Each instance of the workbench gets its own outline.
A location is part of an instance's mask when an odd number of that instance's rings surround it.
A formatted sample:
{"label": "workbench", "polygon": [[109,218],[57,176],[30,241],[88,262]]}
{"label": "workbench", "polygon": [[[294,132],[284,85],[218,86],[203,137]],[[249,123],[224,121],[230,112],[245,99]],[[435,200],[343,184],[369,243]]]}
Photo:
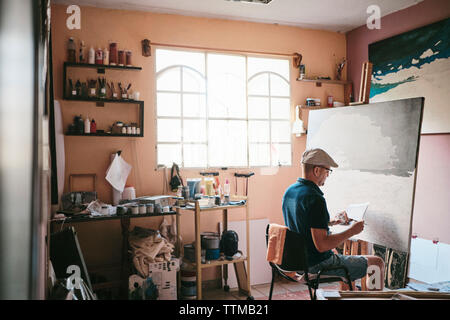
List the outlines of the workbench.
{"label": "workbench", "polygon": [[120,287],[120,295],[122,299],[128,299],[128,284],[130,273],[130,269],[128,257],[128,245],[130,220],[137,218],[153,217],[171,215],[175,215],[176,211],[172,211],[165,213],[134,214],[99,216],[74,216],[61,219],[52,219],[50,222],[50,226],[51,234],[59,230],[56,230],[57,225],[61,225],[60,229],[63,229],[64,224],[68,224],[92,222],[111,220],[120,220],[122,237],[121,260],[121,277],[120,281],[114,281],[103,283],[97,283],[92,285],[94,291],[100,289],[116,287]]}
{"label": "workbench", "polygon": [[[195,232],[195,262],[190,263],[186,261],[183,262],[191,269],[196,271],[197,300],[202,300],[202,269],[221,266],[222,267],[225,283],[224,289],[227,290],[227,279],[228,265],[233,264],[235,269],[239,292],[248,296],[248,299],[254,299],[251,295],[250,277],[246,270],[250,270],[250,265],[249,222],[249,206],[247,197],[241,197],[238,199],[233,199],[233,201],[245,200],[245,204],[230,205],[217,205],[209,207],[201,207],[198,200],[193,200],[188,202],[193,205],[184,207],[178,206],[174,206],[176,213],[176,217],[177,231],[179,231],[179,226],[180,216],[182,212],[194,212]],[[245,208],[245,214],[247,239],[246,243],[247,251],[247,255],[237,259],[229,260],[214,260],[207,263],[201,263],[201,235],[200,224],[202,212],[222,211],[223,227],[223,231],[226,231],[228,226],[228,211],[241,208]],[[183,247],[181,241],[180,232],[177,232],[177,247],[181,249]]]}

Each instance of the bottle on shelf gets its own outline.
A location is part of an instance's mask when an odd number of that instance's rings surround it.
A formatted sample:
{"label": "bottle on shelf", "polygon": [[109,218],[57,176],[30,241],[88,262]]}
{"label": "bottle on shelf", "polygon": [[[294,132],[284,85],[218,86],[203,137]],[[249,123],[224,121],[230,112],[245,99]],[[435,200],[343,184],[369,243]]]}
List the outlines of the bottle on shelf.
{"label": "bottle on shelf", "polygon": [[105,47],[103,51],[103,64],[105,65],[109,65],[109,52],[106,47]]}
{"label": "bottle on shelf", "polygon": [[84,124],[84,133],[90,133],[90,122],[88,116],[87,116],[85,121]]}
{"label": "bottle on shelf", "polygon": [[223,189],[224,197],[224,203],[227,204],[229,203],[230,199],[230,184],[228,179],[226,179]]}
{"label": "bottle on shelf", "polygon": [[98,48],[95,52],[95,64],[103,64],[103,53],[102,49]]}
{"label": "bottle on shelf", "polygon": [[88,59],[88,63],[91,64],[95,64],[95,51],[92,46],[91,46],[89,50]]}
{"label": "bottle on shelf", "polygon": [[76,63],[76,47],[75,42],[73,38],[74,37],[70,37],[68,43],[68,62],[72,63]]}
{"label": "bottle on shelf", "polygon": [[92,119],[90,126],[90,133],[96,133],[96,123],[94,119]]}
{"label": "bottle on shelf", "polygon": [[79,56],[79,63],[83,63],[87,62],[85,60],[85,55],[84,51],[85,49],[85,45],[83,40],[80,41]]}

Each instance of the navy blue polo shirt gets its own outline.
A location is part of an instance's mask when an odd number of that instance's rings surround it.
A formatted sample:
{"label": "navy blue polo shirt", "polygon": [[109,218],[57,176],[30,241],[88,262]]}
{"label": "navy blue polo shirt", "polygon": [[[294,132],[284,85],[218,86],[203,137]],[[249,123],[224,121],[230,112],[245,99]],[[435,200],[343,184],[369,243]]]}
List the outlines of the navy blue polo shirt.
{"label": "navy blue polo shirt", "polygon": [[297,182],[288,187],[282,199],[282,208],[285,225],[292,231],[298,232],[304,236],[306,240],[307,253],[309,266],[315,265],[330,257],[334,253],[330,250],[321,253],[316,248],[312,239],[311,228],[326,229],[328,235],[329,231],[328,225],[330,218],[323,193],[317,185],[313,182],[302,178],[298,178]]}

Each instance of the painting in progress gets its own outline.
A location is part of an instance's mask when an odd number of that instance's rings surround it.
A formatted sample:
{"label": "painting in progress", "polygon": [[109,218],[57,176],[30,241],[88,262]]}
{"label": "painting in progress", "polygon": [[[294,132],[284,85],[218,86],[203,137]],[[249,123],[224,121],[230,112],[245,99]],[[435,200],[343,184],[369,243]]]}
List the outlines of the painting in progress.
{"label": "painting in progress", "polygon": [[[314,148],[321,148],[328,152],[340,167],[335,168],[321,188],[327,201],[328,211],[332,217],[352,204],[369,203],[363,219],[366,224],[362,233],[358,234],[355,238],[404,252],[409,251],[418,149],[423,106],[423,98],[414,98],[357,106],[321,109],[310,111],[308,125],[307,149]],[[338,225],[331,228],[332,233],[340,232],[349,227]]]}
{"label": "painting in progress", "polygon": [[450,73],[450,18],[446,19],[369,45],[369,61],[373,63],[372,77],[370,95],[370,103],[392,100],[419,97],[425,97],[422,133],[450,133],[450,89],[449,85]]}

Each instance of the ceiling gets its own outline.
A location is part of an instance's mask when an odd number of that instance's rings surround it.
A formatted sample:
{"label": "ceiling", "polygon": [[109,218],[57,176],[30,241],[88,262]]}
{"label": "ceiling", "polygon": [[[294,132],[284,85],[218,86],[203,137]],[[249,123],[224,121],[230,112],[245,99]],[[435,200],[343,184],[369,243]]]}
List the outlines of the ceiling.
{"label": "ceiling", "polygon": [[160,13],[177,14],[190,16],[237,20],[294,26],[306,28],[326,30],[344,33],[365,24],[372,12],[367,13],[367,8],[371,5],[378,5],[383,16],[414,5],[424,0],[273,0],[268,4],[241,2],[234,0],[52,0],[52,3],[86,5],[105,8],[146,11]]}

